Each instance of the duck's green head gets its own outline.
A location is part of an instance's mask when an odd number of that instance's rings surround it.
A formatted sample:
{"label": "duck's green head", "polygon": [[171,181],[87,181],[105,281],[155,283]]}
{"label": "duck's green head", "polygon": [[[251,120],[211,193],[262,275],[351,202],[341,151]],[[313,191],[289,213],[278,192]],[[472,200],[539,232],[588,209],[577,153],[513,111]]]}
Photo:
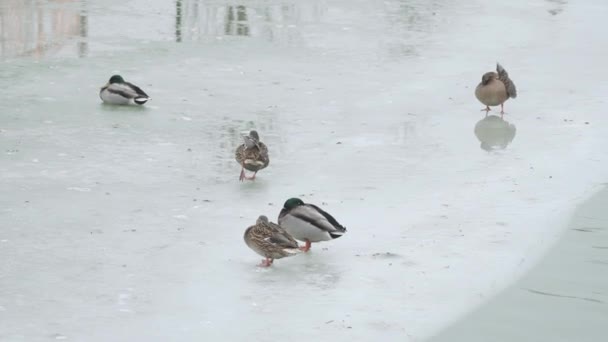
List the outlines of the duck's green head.
{"label": "duck's green head", "polygon": [[114,75],[110,78],[109,82],[110,84],[119,83],[123,83],[125,82],[121,75]]}
{"label": "duck's green head", "polygon": [[297,198],[289,198],[284,204],[284,208],[288,210],[290,210],[296,207],[304,204],[304,203],[301,199]]}

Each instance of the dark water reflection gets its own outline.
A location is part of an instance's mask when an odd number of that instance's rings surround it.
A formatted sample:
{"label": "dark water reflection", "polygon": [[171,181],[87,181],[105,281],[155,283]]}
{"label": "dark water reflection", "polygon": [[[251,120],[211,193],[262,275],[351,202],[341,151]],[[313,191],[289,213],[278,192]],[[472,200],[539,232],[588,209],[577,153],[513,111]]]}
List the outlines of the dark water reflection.
{"label": "dark water reflection", "polygon": [[478,121],[475,126],[474,131],[475,135],[480,142],[480,148],[484,150],[489,151],[500,149],[505,149],[513,140],[516,134],[516,127],[499,116],[493,115],[489,115]]}

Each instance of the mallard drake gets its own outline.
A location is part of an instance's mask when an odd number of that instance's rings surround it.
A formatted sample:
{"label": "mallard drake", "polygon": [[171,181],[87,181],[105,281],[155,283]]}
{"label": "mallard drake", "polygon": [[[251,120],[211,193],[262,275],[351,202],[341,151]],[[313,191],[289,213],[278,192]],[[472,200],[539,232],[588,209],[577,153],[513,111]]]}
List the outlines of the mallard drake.
{"label": "mallard drake", "polygon": [[300,198],[290,198],[285,203],[279,215],[278,220],[279,225],[283,228],[296,239],[305,242],[305,246],[301,249],[306,252],[310,250],[311,242],[317,242],[335,239],[340,237],[346,232],[346,228],[337,222],[335,218],[315,205],[304,203]]}
{"label": "mallard drake", "polygon": [[487,107],[481,110],[486,110],[486,114],[491,110],[489,106],[494,106],[501,105],[501,117],[504,113],[504,103],[508,98],[517,98],[517,93],[516,88],[513,82],[510,78],[506,70],[497,62],[496,72],[488,72],[483,75],[480,84],[476,87],[475,94],[478,100]]}
{"label": "mallard drake", "polygon": [[116,105],[124,105],[133,104],[142,105],[150,99],[148,95],[141,89],[135,85],[126,81],[119,75],[113,75],[107,84],[100,89],[99,95],[103,102]]}
{"label": "mallard drake", "polygon": [[[260,141],[259,135],[257,131],[253,130],[247,135],[243,136],[244,142],[243,144],[237,147],[235,154],[235,159],[242,167],[239,179],[241,182],[245,179],[254,180],[258,171],[265,168],[269,165],[269,160],[268,149],[266,145]],[[255,172],[252,177],[246,177],[244,169]]]}
{"label": "mallard drake", "polygon": [[261,215],[257,220],[255,225],[248,227],[244,234],[244,240],[248,247],[265,258],[259,266],[266,267],[271,266],[274,260],[295,255],[301,252],[298,244],[296,240],[282,228],[278,225],[269,221],[266,216]]}

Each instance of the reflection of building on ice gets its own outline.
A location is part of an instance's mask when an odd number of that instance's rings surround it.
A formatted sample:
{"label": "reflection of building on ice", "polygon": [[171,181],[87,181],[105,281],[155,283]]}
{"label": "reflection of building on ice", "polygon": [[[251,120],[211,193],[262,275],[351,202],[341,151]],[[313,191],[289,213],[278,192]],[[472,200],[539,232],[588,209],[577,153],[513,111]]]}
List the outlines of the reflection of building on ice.
{"label": "reflection of building on ice", "polygon": [[245,6],[229,6],[226,8],[225,31],[225,35],[230,35],[249,36],[249,28],[247,20],[247,11]]}
{"label": "reflection of building on ice", "polygon": [[[74,40],[74,44],[65,44],[71,38],[87,36],[87,26],[86,13],[83,7],[87,5],[83,0],[51,0],[47,2],[41,2],[21,0],[7,0],[0,8],[0,56],[4,58],[8,57],[28,55],[39,56],[60,52],[65,48],[75,48],[79,56],[84,56],[87,52],[86,42]],[[73,6],[53,6],[67,3]]]}
{"label": "reflection of building on ice", "polygon": [[516,127],[498,116],[490,115],[477,122],[474,129],[474,132],[479,141],[481,142],[480,147],[485,150],[488,151],[499,149],[505,149],[514,139],[516,132]]}
{"label": "reflection of building on ice", "polygon": [[293,4],[271,3],[252,4],[247,6],[241,5],[229,5],[214,3],[208,3],[198,0],[176,0],[176,14],[175,23],[176,41],[200,40],[225,36],[245,36],[259,38],[270,41],[276,41],[289,43],[302,40],[299,24],[319,21],[325,13],[325,6],[318,3],[299,3]]}

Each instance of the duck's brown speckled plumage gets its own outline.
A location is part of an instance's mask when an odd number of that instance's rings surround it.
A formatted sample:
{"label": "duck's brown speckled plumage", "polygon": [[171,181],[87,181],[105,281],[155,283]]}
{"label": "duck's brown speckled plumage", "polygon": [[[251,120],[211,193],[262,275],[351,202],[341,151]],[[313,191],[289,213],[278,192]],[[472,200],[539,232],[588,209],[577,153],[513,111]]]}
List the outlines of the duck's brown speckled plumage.
{"label": "duck's brown speckled plumage", "polygon": [[[244,136],[245,141],[242,145],[238,146],[235,152],[235,158],[242,168],[256,173],[269,165],[269,155],[267,146],[260,141],[258,133],[253,129],[248,136]],[[241,181],[246,178],[243,169],[240,178]],[[255,179],[255,173],[254,176],[247,179]]]}
{"label": "duck's brown speckled plumage", "polygon": [[238,147],[235,153],[235,159],[241,166],[250,171],[258,171],[263,169],[267,167],[269,163],[268,149],[264,143],[259,142],[256,147],[252,148],[247,148],[244,143]]}
{"label": "duck's brown speckled plumage", "polygon": [[501,105],[501,113],[503,113],[502,109],[504,102],[510,98],[517,98],[517,91],[513,82],[509,77],[508,73],[501,65],[497,63],[496,72],[487,72],[482,76],[482,80],[476,88],[475,95],[480,102],[486,105],[485,111],[487,112],[490,110],[489,106],[496,106]]}
{"label": "duck's brown speckled plumage", "polygon": [[278,259],[294,255],[301,252],[298,244],[296,240],[282,228],[278,225],[269,221],[266,216],[261,215],[257,220],[255,225],[248,227],[244,234],[244,240],[247,246],[266,259],[262,262],[261,266],[270,266],[274,259]]}

